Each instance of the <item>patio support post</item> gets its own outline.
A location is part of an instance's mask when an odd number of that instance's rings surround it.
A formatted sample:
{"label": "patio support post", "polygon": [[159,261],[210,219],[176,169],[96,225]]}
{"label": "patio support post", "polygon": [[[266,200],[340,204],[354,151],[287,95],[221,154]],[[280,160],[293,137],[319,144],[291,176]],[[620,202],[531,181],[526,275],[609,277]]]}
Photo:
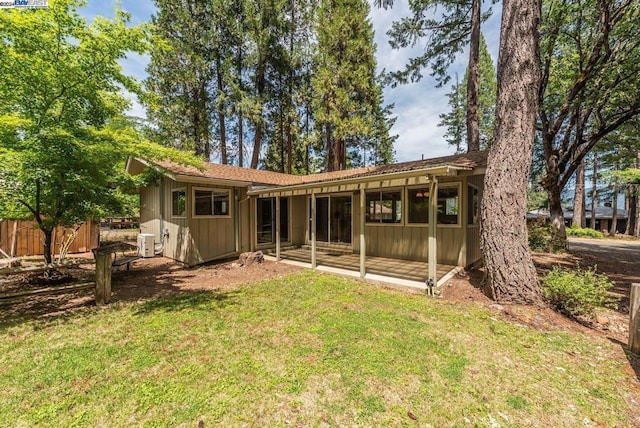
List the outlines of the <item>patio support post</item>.
{"label": "patio support post", "polygon": [[360,232],[360,277],[364,278],[366,274],[366,251],[365,228],[365,220],[366,198],[365,192],[364,188],[360,188],[360,216],[359,220]]}
{"label": "patio support post", "polygon": [[280,197],[279,195],[275,197],[276,210],[275,208],[275,229],[276,251],[276,261],[279,262],[280,260],[280,253],[281,249],[280,236],[281,232],[280,227],[280,218],[281,214],[280,209]]}
{"label": "patio support post", "polygon": [[311,266],[313,270],[317,267],[316,260],[316,197],[315,192],[312,192],[311,197],[311,208],[310,212],[311,218]]}
{"label": "patio support post", "polygon": [[438,184],[437,177],[432,176],[428,178],[430,183],[429,198],[428,251],[428,261],[429,265],[428,270],[427,291],[432,293],[434,288],[437,287],[437,225],[438,203]]}

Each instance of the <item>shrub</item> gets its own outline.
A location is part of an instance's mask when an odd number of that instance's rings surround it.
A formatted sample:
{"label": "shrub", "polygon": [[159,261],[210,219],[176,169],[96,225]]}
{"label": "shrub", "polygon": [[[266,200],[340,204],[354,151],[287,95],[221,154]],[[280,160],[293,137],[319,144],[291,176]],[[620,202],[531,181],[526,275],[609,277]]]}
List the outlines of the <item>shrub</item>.
{"label": "shrub", "polygon": [[605,275],[596,273],[595,268],[584,270],[577,269],[573,270],[566,270],[555,266],[547,275],[543,281],[542,290],[544,295],[550,304],[554,306],[560,311],[573,316],[583,315],[592,317],[597,306],[606,306],[611,302],[607,292],[613,286]]}
{"label": "shrub", "polygon": [[533,222],[528,225],[528,237],[530,249],[534,251],[554,253],[563,252],[565,248],[563,240],[554,239],[553,226],[547,221],[542,220]]}
{"label": "shrub", "polygon": [[583,237],[587,237],[599,239],[604,238],[603,233],[590,228],[581,228],[573,225],[565,230],[567,235],[568,236]]}

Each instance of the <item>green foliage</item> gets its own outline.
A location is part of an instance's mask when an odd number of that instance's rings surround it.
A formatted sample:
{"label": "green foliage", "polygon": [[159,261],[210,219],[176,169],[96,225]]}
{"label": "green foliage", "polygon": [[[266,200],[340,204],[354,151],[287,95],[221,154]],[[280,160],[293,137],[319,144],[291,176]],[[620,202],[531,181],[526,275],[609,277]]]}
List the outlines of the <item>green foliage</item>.
{"label": "green foliage", "polygon": [[548,207],[548,195],[546,191],[542,190],[538,190],[529,188],[527,191],[527,210],[530,211]]}
{"label": "green foliage", "polygon": [[530,249],[534,251],[552,253],[564,252],[565,248],[564,242],[556,238],[553,227],[547,220],[539,220],[528,223],[528,241]]}
{"label": "green foliage", "polygon": [[123,170],[127,156],[140,156],[150,159],[170,158],[193,164],[195,160],[144,141],[139,132],[124,115],[130,101],[121,94],[123,88],[136,94],[140,88],[135,80],[122,74],[118,61],[131,51],[142,53],[147,49],[145,27],[128,27],[129,15],[117,8],[114,19],[97,18],[89,25],[76,10],[85,3],[77,0],[58,0],[48,9],[23,9],[5,10],[0,16],[0,146],[0,218],[34,218],[45,235],[45,258],[49,257],[51,230],[58,225],[70,226],[92,218],[129,212],[133,209],[131,197],[121,190],[135,185]]}
{"label": "green foliage", "polygon": [[586,237],[600,239],[604,238],[603,233],[590,228],[582,228],[573,224],[570,228],[566,228],[566,232],[567,236],[582,237]]}
{"label": "green foliage", "polygon": [[[480,39],[479,73],[478,80],[479,91],[478,96],[478,107],[480,138],[480,149],[489,149],[493,140],[493,134],[497,85],[495,69],[483,35]],[[462,152],[467,142],[466,122],[467,110],[467,93],[468,71],[467,71],[462,82],[456,81],[452,86],[451,91],[448,95],[451,112],[439,115],[441,122],[437,125],[446,127],[445,139],[450,145],[456,147],[456,152]]]}
{"label": "green foliage", "polygon": [[542,289],[544,295],[549,302],[559,310],[571,316],[592,316],[596,308],[608,305],[610,301],[607,292],[613,285],[605,275],[596,273],[595,268],[584,270],[577,269],[573,270],[568,270],[555,266],[544,279]]}

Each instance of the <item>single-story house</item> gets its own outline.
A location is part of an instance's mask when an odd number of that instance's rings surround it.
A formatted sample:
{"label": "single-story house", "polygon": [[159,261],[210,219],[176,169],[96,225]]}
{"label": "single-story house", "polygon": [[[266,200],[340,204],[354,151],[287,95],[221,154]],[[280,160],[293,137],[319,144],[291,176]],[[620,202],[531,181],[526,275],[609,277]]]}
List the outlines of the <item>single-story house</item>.
{"label": "single-story house", "polygon": [[[609,206],[602,207],[596,207],[595,211],[596,229],[606,234],[610,233],[610,227],[613,217],[613,208]],[[628,218],[628,214],[626,210],[621,208],[618,208],[616,216],[617,233],[625,233]],[[532,210],[527,213],[527,220],[545,220],[549,218],[549,211],[543,208],[542,209]],[[568,208],[564,210],[564,216],[565,226],[568,227],[572,225],[574,213],[572,208]],[[587,227],[590,227],[592,213],[590,209],[585,209],[585,216]]]}
{"label": "single-story house", "polygon": [[164,255],[190,266],[213,260],[234,257],[243,252],[260,250],[274,254],[277,260],[297,260],[313,267],[332,266],[358,272],[363,278],[378,273],[437,285],[437,279],[455,267],[468,267],[481,259],[479,240],[479,209],[487,160],[486,151],[416,161],[300,176],[219,164],[206,163],[203,170],[166,161],[154,162],[131,158],[127,163],[127,171],[134,176],[151,167],[161,174],[157,185],[140,189],[140,232],[154,234],[156,243],[165,240]]}

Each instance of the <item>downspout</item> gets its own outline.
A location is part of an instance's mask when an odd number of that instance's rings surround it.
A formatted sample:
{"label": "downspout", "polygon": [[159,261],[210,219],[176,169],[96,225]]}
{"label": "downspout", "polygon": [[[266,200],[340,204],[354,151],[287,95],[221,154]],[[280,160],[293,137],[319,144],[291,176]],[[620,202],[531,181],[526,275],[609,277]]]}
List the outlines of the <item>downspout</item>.
{"label": "downspout", "polygon": [[165,205],[164,207],[165,197],[164,193],[165,189],[164,182],[165,178],[163,176],[160,180],[159,191],[159,217],[160,227],[158,232],[158,236],[162,239],[163,238],[164,222],[164,217]]}
{"label": "downspout", "polygon": [[240,215],[239,206],[239,200],[237,192],[237,188],[234,192],[234,226],[235,248],[235,252],[238,253],[239,251],[240,240],[239,233],[239,219]]}

